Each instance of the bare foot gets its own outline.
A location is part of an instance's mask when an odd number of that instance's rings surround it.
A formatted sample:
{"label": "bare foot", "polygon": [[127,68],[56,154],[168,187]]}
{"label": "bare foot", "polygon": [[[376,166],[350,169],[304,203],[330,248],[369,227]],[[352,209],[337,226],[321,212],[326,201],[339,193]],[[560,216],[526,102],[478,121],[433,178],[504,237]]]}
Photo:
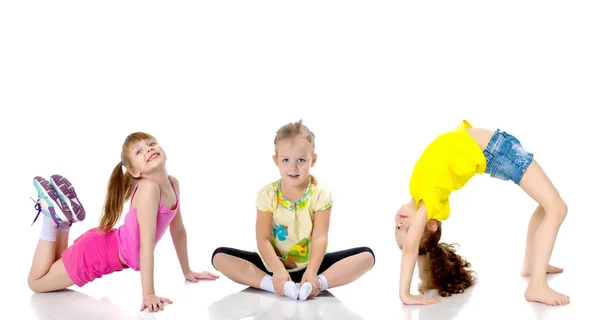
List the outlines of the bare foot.
{"label": "bare foot", "polygon": [[[546,273],[549,274],[561,273],[563,272],[563,268],[556,267],[551,265],[548,265]],[[529,269],[523,268],[521,272],[521,276],[525,277],[529,277],[530,276],[530,272]]]}
{"label": "bare foot", "polygon": [[537,302],[552,306],[559,306],[566,305],[570,303],[569,297],[558,292],[554,290],[547,286],[539,287],[534,287],[528,286],[524,296],[527,301]]}

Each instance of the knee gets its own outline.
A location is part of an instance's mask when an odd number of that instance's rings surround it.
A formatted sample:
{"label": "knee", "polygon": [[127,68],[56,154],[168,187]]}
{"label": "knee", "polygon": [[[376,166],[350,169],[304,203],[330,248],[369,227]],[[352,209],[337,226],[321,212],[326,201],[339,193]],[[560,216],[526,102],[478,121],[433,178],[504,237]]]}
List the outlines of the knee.
{"label": "knee", "polygon": [[371,266],[371,268],[374,266],[375,262],[375,256],[373,250],[367,247],[362,247],[360,248],[359,249],[360,255],[364,256]]}
{"label": "knee", "polygon": [[35,293],[42,293],[44,292],[40,287],[37,280],[28,279],[28,285],[30,289],[31,290]]}
{"label": "knee", "polygon": [[552,205],[552,207],[545,211],[547,215],[549,213],[556,217],[559,222],[562,223],[566,217],[567,216],[568,208],[565,202],[560,198],[558,198]]}
{"label": "knee", "polygon": [[561,199],[558,208],[558,212],[560,219],[561,222],[565,220],[568,210],[567,204]]}
{"label": "knee", "polygon": [[218,248],[213,252],[212,257],[212,264],[215,269],[219,270],[219,267],[223,265],[225,259],[227,254],[226,255],[224,248]]}

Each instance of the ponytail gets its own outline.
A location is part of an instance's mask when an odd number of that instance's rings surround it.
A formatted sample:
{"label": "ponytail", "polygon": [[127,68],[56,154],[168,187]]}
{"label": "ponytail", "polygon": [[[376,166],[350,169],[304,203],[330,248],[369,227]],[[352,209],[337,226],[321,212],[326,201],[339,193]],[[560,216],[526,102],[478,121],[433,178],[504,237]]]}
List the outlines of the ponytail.
{"label": "ponytail", "polygon": [[453,294],[463,293],[465,290],[473,285],[476,279],[476,275],[474,271],[467,269],[472,266],[468,261],[456,253],[454,245],[439,242],[441,235],[441,223],[438,222],[438,229],[434,232],[426,231],[426,236],[419,251],[425,255],[426,264],[425,268],[430,276],[430,278],[424,280],[420,288],[420,292],[424,289],[436,289],[442,297],[447,297]]}
{"label": "ponytail", "polygon": [[98,229],[102,232],[109,232],[120,219],[125,201],[130,198],[133,191],[134,183],[134,179],[129,172],[123,172],[122,162],[119,162],[112,172],[108,184],[103,212]]}

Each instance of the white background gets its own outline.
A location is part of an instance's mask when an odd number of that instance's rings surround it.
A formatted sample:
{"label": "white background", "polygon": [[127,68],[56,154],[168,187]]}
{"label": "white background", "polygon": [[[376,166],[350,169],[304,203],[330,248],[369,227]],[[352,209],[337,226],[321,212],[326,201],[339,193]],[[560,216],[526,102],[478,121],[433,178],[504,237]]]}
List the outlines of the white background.
{"label": "white background", "polygon": [[[325,318],[348,317],[325,309],[336,301],[364,319],[402,319],[412,314],[413,319],[503,317],[562,319],[587,311],[595,312],[598,209],[598,147],[596,130],[600,79],[599,6],[592,1],[558,2],[506,1],[492,4],[473,1],[401,3],[393,1],[289,2],[274,1],[166,2],[149,1],[53,2],[7,1],[0,4],[0,93],[3,182],[0,186],[4,209],[2,275],[3,301],[23,319],[93,316],[206,319],[211,304],[244,288],[223,277],[214,283],[184,284],[168,232],[157,248],[156,291],[176,302],[158,315],[137,312],[141,299],[139,274],[129,270],[102,278],[68,295],[32,295],[25,282],[41,224],[30,225],[34,217],[32,177],[61,173],[73,182],[89,216],[72,228],[71,240],[98,224],[110,172],[118,162],[123,139],[134,130],[155,134],[168,154],[168,172],[179,179],[192,269],[214,271],[209,261],[213,250],[222,245],[254,250],[255,195],[261,186],[279,178],[272,160],[274,133],[284,124],[302,119],[316,135],[318,162],[311,173],[333,188],[335,200],[330,231],[330,251],[368,245],[376,252],[376,267],[355,283],[331,290],[333,303],[310,303],[308,310]],[[537,205],[513,184],[478,175],[452,197],[452,217],[444,223],[442,241],[460,243],[460,250],[479,272],[480,284],[464,294],[425,308],[402,307],[398,298],[400,252],[393,238],[393,220],[396,209],[408,199],[408,178],[421,150],[438,134],[455,127],[465,118],[475,126],[502,129],[517,136],[542,165],[569,205],[569,214],[559,234],[551,262],[565,268],[565,273],[552,278],[551,286],[571,296],[571,306],[551,308],[523,301],[526,281],[519,276],[528,219]],[[231,303],[229,310],[260,310],[261,303],[243,297]],[[284,301],[292,311],[298,304],[261,294],[277,306],[260,312],[275,312]]]}

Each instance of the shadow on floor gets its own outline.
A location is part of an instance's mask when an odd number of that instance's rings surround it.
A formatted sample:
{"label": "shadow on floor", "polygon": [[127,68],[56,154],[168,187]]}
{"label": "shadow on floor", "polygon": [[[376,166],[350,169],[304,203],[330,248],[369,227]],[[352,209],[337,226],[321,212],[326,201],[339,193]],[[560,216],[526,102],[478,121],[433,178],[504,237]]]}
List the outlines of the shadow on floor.
{"label": "shadow on floor", "polygon": [[248,288],[228,296],[211,304],[208,311],[209,319],[213,320],[246,319],[300,319],[304,320],[313,319],[329,319],[362,320],[363,318],[348,308],[338,299],[328,291],[323,291],[316,297],[305,301],[295,300],[268,292],[252,288]]}
{"label": "shadow on floor", "polygon": [[[442,298],[440,302],[432,305],[414,305],[416,306],[403,305],[402,308],[404,319],[413,320],[414,313],[418,313],[417,319],[422,320],[434,320],[443,319],[447,320],[460,318],[458,316],[463,308],[468,303],[472,296],[475,286],[473,286],[461,294],[456,294],[450,297]],[[426,295],[433,295],[430,290]]]}
{"label": "shadow on floor", "polygon": [[152,319],[153,315],[142,317],[140,313],[136,310],[126,311],[110,301],[108,298],[95,299],[81,292],[68,289],[47,293],[36,293],[31,296],[30,303],[34,313],[39,320],[53,320],[57,319],[66,320],[78,320],[82,319],[86,320],[123,319]]}

